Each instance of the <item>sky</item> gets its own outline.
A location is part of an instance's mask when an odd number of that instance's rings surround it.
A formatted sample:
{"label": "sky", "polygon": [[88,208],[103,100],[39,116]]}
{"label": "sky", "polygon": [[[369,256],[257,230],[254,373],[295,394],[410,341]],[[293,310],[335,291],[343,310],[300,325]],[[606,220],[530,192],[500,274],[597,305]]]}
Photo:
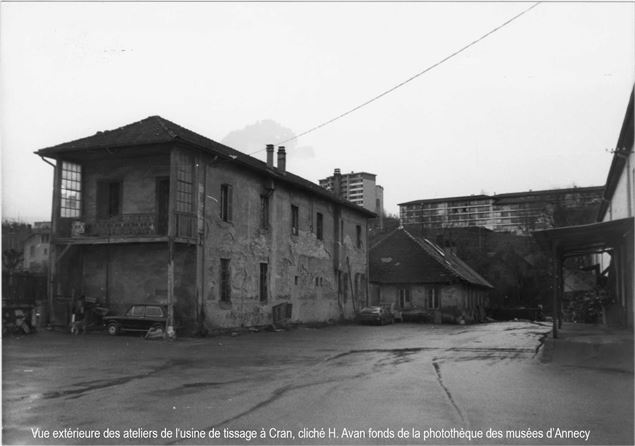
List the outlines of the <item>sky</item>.
{"label": "sky", "polygon": [[[243,141],[234,137],[266,122],[297,136],[363,103],[433,65],[501,25],[534,3],[468,2],[339,3],[299,2],[85,3],[7,2],[0,3],[0,129],[2,156],[2,217],[29,222],[51,219],[52,168],[32,152],[157,115],[218,141],[231,141],[235,148],[250,154],[278,140],[260,131]],[[635,77],[635,5],[631,2],[544,2],[459,54],[381,98],[288,144],[287,169],[314,182],[333,174],[333,170],[373,172],[384,189],[386,212],[398,214],[397,204],[413,200],[485,193],[489,194],[604,184]],[[264,160],[264,150],[253,155]]]}

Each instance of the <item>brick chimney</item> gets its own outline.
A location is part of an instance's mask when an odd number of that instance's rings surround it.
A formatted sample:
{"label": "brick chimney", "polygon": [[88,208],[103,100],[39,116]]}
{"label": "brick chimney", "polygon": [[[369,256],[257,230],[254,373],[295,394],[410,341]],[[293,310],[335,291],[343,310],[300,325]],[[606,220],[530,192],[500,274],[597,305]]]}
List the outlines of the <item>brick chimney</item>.
{"label": "brick chimney", "polygon": [[266,152],[267,154],[266,159],[267,167],[271,168],[275,167],[273,166],[274,152],[274,145],[272,144],[267,144],[266,147]]}
{"label": "brick chimney", "polygon": [[341,171],[338,167],[334,170],[333,183],[333,192],[334,192],[336,196],[341,197],[342,193],[341,188],[341,181],[342,179],[341,175]]}
{"label": "brick chimney", "polygon": [[284,146],[280,146],[278,147],[277,158],[277,167],[280,171],[285,172],[286,170],[286,153],[285,148]]}

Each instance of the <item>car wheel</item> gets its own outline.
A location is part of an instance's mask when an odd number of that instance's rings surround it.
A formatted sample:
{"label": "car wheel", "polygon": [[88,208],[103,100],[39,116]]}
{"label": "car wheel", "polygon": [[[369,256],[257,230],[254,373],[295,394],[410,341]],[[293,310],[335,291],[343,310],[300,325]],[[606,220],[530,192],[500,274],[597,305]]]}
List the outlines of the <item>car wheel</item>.
{"label": "car wheel", "polygon": [[120,327],[119,324],[112,322],[114,323],[110,323],[107,327],[107,330],[108,334],[113,336],[118,335],[120,331]]}

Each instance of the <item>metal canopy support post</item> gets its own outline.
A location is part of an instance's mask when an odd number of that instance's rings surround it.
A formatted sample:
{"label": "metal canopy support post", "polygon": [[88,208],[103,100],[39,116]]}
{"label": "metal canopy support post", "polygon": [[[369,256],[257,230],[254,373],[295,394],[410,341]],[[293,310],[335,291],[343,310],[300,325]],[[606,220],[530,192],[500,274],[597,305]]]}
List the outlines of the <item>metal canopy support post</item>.
{"label": "metal canopy support post", "polygon": [[558,338],[558,301],[559,285],[560,281],[558,276],[559,270],[559,264],[557,244],[552,245],[552,270],[553,282],[552,286],[553,292],[552,315],[553,323],[553,337],[554,339]]}

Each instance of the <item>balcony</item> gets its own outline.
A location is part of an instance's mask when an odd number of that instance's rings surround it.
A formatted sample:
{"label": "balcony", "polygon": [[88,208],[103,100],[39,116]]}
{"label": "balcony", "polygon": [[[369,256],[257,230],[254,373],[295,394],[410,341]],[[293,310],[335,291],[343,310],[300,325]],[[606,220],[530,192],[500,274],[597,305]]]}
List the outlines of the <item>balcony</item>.
{"label": "balcony", "polygon": [[[113,241],[137,241],[150,240],[159,241],[168,237],[168,218],[154,213],[137,213],[133,214],[125,214],[107,219],[85,220],[65,218],[58,221],[58,237],[65,238],[70,238],[77,241],[95,241],[99,240],[105,243]],[[196,236],[196,215],[187,213],[174,213],[175,238],[193,240]]]}

